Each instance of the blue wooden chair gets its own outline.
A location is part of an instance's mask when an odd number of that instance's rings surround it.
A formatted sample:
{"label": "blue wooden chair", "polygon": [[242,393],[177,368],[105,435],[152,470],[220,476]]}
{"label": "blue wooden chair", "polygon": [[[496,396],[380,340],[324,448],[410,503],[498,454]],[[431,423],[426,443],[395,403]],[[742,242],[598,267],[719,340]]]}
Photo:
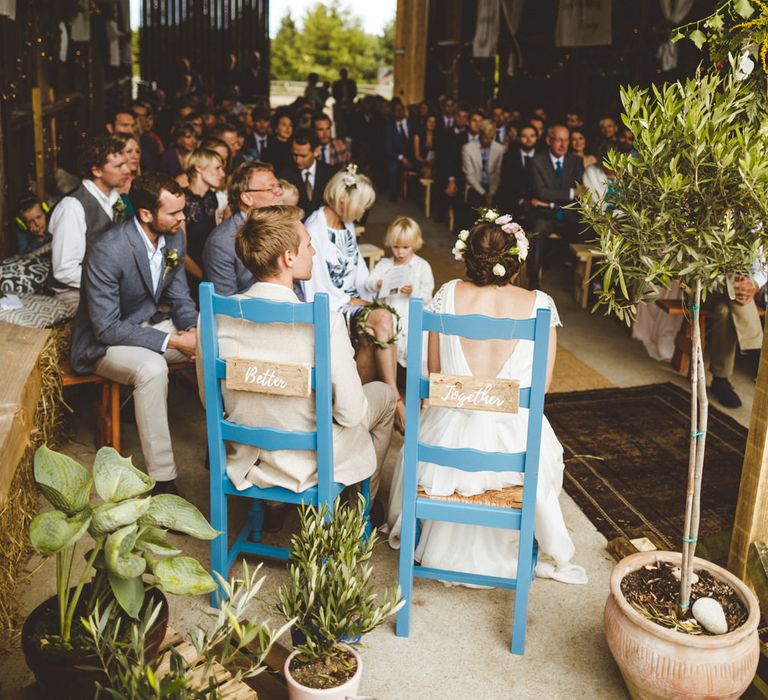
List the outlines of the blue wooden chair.
{"label": "blue wooden chair", "polygon": [[[200,284],[200,329],[202,346],[206,417],[210,463],[211,525],[222,533],[211,543],[211,568],[226,579],[231,566],[239,555],[248,554],[288,560],[290,553],[288,549],[260,543],[263,516],[262,500],[319,506],[324,503],[332,511],[334,501],[345,487],[333,479],[332,404],[329,304],[328,294],[318,294],[312,303],[275,302],[262,299],[241,299],[216,295],[212,284]],[[311,371],[311,387],[314,392],[316,409],[316,430],[311,432],[294,432],[273,428],[237,424],[224,419],[221,382],[226,376],[226,361],[219,356],[216,315],[248,320],[254,323],[302,323],[314,325],[315,361]],[[316,450],[318,478],[317,485],[298,493],[280,487],[260,488],[253,486],[239,492],[227,477],[225,441],[252,445],[265,450]],[[229,548],[227,508],[227,496],[253,499],[246,524]],[[366,502],[366,518],[370,529],[370,482],[366,479],[361,485]]]}
{"label": "blue wooden chair", "polygon": [[[535,318],[526,320],[498,319],[480,315],[439,314],[424,310],[421,300],[413,299],[409,304],[408,358],[422,358],[422,330],[479,340],[488,339],[526,340],[535,342],[531,387],[520,387],[519,407],[529,409],[527,451],[518,453],[490,452],[466,448],[446,448],[424,443],[419,440],[421,399],[429,396],[429,379],[422,377],[418,362],[408,368],[406,392],[406,423],[404,453],[402,522],[399,564],[399,584],[407,601],[396,617],[396,635],[409,635],[413,581],[417,577],[516,589],[515,595],[511,652],[517,654],[524,653],[529,588],[534,577],[537,549],[533,533],[551,314],[547,308],[539,310]],[[423,567],[413,562],[419,520],[436,520],[520,530],[517,579],[510,579]],[[417,490],[418,462],[427,462],[468,471],[517,471],[525,473],[521,507],[501,507],[479,503],[476,497],[465,499],[461,497],[431,498],[422,490]]]}

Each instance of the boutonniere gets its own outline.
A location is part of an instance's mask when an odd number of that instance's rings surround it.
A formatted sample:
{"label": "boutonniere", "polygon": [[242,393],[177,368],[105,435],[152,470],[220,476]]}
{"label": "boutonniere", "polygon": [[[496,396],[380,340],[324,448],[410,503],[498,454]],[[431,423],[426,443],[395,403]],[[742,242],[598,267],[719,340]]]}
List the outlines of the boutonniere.
{"label": "boutonniere", "polygon": [[180,266],[180,260],[178,250],[174,248],[166,248],[164,258],[164,267],[162,281],[164,282],[168,272],[174,270]]}
{"label": "boutonniere", "polygon": [[125,216],[126,209],[126,205],[122,198],[118,196],[118,199],[114,203],[112,207],[113,211],[113,222],[117,223],[123,220]]}

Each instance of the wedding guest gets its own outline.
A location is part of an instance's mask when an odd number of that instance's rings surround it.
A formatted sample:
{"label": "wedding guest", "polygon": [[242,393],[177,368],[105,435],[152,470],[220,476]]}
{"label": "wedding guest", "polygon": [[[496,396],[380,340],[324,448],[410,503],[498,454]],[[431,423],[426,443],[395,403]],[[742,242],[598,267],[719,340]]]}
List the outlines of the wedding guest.
{"label": "wedding guest", "polygon": [[313,131],[298,131],[295,136],[291,146],[292,166],[278,172],[280,177],[289,181],[299,190],[300,199],[299,205],[308,216],[323,204],[323,193],[335,171],[333,167],[316,159],[319,151],[317,139]]}
{"label": "wedding guest", "polygon": [[184,171],[184,162],[187,156],[198,147],[199,140],[198,135],[194,125],[190,122],[181,122],[174,127],[171,136],[173,145],[169,147],[162,153],[161,160],[161,167],[164,172],[174,177],[180,174]]}
{"label": "wedding guest", "polygon": [[17,211],[16,228],[17,254],[23,255],[36,250],[52,240],[52,235],[48,231],[48,224],[46,213],[40,200],[34,196],[28,196],[20,201]]}
{"label": "wedding guest", "polygon": [[139,142],[135,136],[126,136],[122,134],[117,134],[113,137],[124,144],[123,154],[126,156],[126,161],[129,171],[129,175],[122,186],[118,188],[119,193],[124,206],[125,217],[131,217],[135,215],[128,194],[130,190],[132,182],[140,173],[141,154]]}
{"label": "wedding guest", "polygon": [[188,156],[186,163],[186,170],[189,186],[183,190],[185,196],[184,215],[185,248],[187,252],[184,262],[190,291],[194,299],[197,300],[197,289],[204,276],[202,266],[202,254],[207,238],[217,224],[216,215],[218,204],[216,192],[221,186],[225,178],[224,164],[218,153],[207,149],[198,149]]}
{"label": "wedding guest", "polygon": [[307,83],[305,87],[304,94],[305,99],[310,102],[312,111],[321,111],[323,108],[328,96],[323,87],[319,82],[319,75],[314,72],[308,73]]}
{"label": "wedding guest", "polygon": [[317,159],[322,162],[337,168],[345,166],[351,159],[351,151],[347,140],[339,138],[332,138],[332,127],[330,118],[326,114],[322,113],[317,113],[313,116],[312,123],[317,140],[319,149]]}
{"label": "wedding guest", "polygon": [[339,79],[333,82],[332,87],[332,94],[334,98],[333,116],[336,127],[336,135],[340,138],[346,138],[350,129],[350,118],[353,112],[354,106],[354,101],[357,94],[357,86],[355,80],[348,77],[348,70],[342,67],[339,72]]}
{"label": "wedding guest", "polygon": [[295,185],[286,180],[283,179],[279,180],[283,193],[280,204],[286,206],[298,206],[299,198],[300,200],[299,191]]}
{"label": "wedding guest", "polygon": [[479,141],[471,141],[462,147],[462,168],[465,181],[465,201],[468,207],[475,209],[481,207],[491,207],[501,183],[501,167],[505,151],[503,146],[495,140],[496,130],[494,123],[489,120],[483,120],[480,125],[480,136]]}
{"label": "wedding guest", "polygon": [[426,117],[424,126],[416,131],[413,140],[414,160],[419,163],[421,170],[420,176],[423,178],[432,178],[436,162],[437,134],[437,118],[431,114]]}
{"label": "wedding guest", "polygon": [[241,164],[230,176],[228,186],[228,200],[232,215],[213,229],[205,242],[202,257],[205,279],[213,283],[217,293],[228,296],[237,293],[241,293],[253,284],[253,277],[235,252],[235,235],[252,210],[279,204],[283,194],[282,186],[274,174],[272,164],[254,161]]}
{"label": "wedding guest", "polygon": [[[330,327],[334,470],[334,481],[350,486],[370,477],[372,499],[378,491],[380,473],[389,444],[395,405],[395,392],[381,381],[362,385],[353,357],[353,351],[343,317],[331,310]],[[295,303],[299,301],[293,290],[296,284],[308,281],[313,271],[313,248],[309,234],[301,222],[302,212],[297,207],[272,206],[253,211],[238,233],[236,240],[237,253],[256,282],[237,298],[256,298]],[[304,324],[252,324],[244,320],[219,317],[217,327],[220,356],[315,365],[313,328]],[[234,442],[227,458],[227,473],[237,489],[243,489],[255,485],[261,488],[277,486],[299,492],[317,484],[317,462],[315,453],[308,451],[268,451]],[[265,426],[293,431],[313,431],[316,423],[314,397],[278,396],[228,390],[222,387],[223,401],[228,420],[236,423]],[[197,367],[203,401],[202,351],[199,347]],[[267,508],[267,519],[274,521],[274,517],[273,508]],[[376,524],[376,511],[383,511],[378,505],[371,516]]]}
{"label": "wedding guest", "polygon": [[[422,232],[417,223],[409,217],[399,216],[389,226],[385,235],[384,244],[392,253],[391,257],[382,258],[375,266],[366,283],[366,287],[376,298],[394,309],[400,316],[401,332],[398,336],[396,346],[398,363],[401,367],[406,368],[407,353],[408,306],[411,298],[418,297],[426,303],[431,300],[434,289],[434,278],[431,267],[427,261],[415,253],[423,246]],[[408,282],[395,290],[381,288],[387,275],[394,268],[408,269]]]}
{"label": "wedding guest", "polygon": [[570,134],[570,151],[572,154],[581,158],[585,169],[597,163],[597,158],[587,150],[587,141],[582,131],[578,130],[572,130]]}
{"label": "wedding guest", "polygon": [[272,164],[278,173],[291,166],[291,145],[294,128],[293,120],[289,111],[283,108],[276,111],[272,120],[272,127],[275,138],[268,143],[266,150],[263,155],[263,161]]}
{"label": "wedding guest", "polygon": [[[331,310],[338,311],[344,318],[351,338],[357,350],[356,359],[360,375],[364,383],[375,378],[385,382],[397,393],[396,361],[394,323],[392,313],[386,308],[368,308],[371,296],[365,286],[368,276],[368,269],[359,249],[354,225],[372,206],[375,200],[375,191],[369,178],[357,172],[353,165],[335,174],[324,189],[324,204],[306,219],[306,226],[316,251],[311,279],[304,282],[304,292],[307,301],[312,301],[317,292],[329,293]],[[404,428],[404,406],[399,396],[395,425],[401,432]]]}
{"label": "wedding guest", "polygon": [[136,121],[137,130],[139,135],[139,144],[141,156],[141,171],[146,172],[157,171],[161,169],[161,155],[164,149],[163,143],[159,136],[154,130],[154,115],[149,103],[142,101],[135,101],[132,106],[132,112]]}
{"label": "wedding guest", "polygon": [[106,130],[108,134],[113,135],[121,134],[131,136],[135,135],[136,128],[136,124],[134,116],[131,110],[120,108],[111,113],[105,125]]}
{"label": "wedding guest", "polygon": [[247,154],[247,158],[251,160],[267,161],[266,154],[275,137],[270,134],[270,120],[269,111],[264,108],[256,108],[251,112],[250,117],[253,125],[250,142],[247,146],[248,150]]}
{"label": "wedding guest", "polygon": [[415,131],[415,126],[406,116],[404,105],[397,97],[392,99],[392,118],[388,123],[384,132],[384,151],[386,155],[390,201],[394,201],[400,188],[400,181],[403,173],[408,171],[411,167],[414,156],[413,151],[412,138]]}
{"label": "wedding guest", "polygon": [[83,298],[72,327],[71,367],[78,374],[96,373],[113,381],[132,386],[138,432],[147,472],[156,482],[153,493],[178,493],[175,481],[177,474],[167,416],[168,364],[192,359],[195,355],[197,314],[184,274],[184,239],[179,229],[184,220],[184,193],[171,176],[150,172],[135,179],[130,194],[136,217],[123,221],[89,243],[87,256],[83,265]]}
{"label": "wedding guest", "polygon": [[230,153],[230,158],[229,167],[232,168],[239,166],[244,161],[244,157],[240,152],[240,140],[236,126],[228,122],[216,124],[209,132],[207,136],[222,140],[228,146]]}
{"label": "wedding guest", "polygon": [[[455,279],[440,287],[428,309],[440,314],[481,314],[497,318],[534,319],[539,309],[549,309],[552,313],[546,379],[547,390],[551,381],[557,345],[556,326],[561,325],[553,299],[540,291],[529,291],[517,286],[522,264],[528,252],[528,243],[521,228],[508,216],[475,224],[455,250],[463,257],[468,281]],[[518,533],[508,530],[429,520],[424,520],[414,557],[422,566],[507,578],[516,577],[518,556]],[[562,486],[564,468],[563,449],[545,416],[543,420],[537,483],[534,531],[539,549],[538,575],[574,585],[588,583],[585,569],[570,562],[576,552],[558,500]],[[427,406],[423,410],[418,440],[441,447],[510,452],[525,451],[528,410],[511,413],[488,412]],[[428,372],[518,380],[521,387],[531,386],[533,343],[529,341],[469,340],[453,335],[430,333],[428,345]],[[472,472],[420,462],[417,477],[418,483],[430,496],[475,495],[524,483],[520,472]],[[388,519],[390,545],[398,549],[401,525],[403,460],[401,455],[396,467],[389,499]]]}
{"label": "wedding guest", "polygon": [[500,197],[502,202],[508,202],[519,219],[526,217],[530,210],[532,194],[529,164],[536,154],[536,146],[537,140],[536,131],[533,126],[527,124],[520,128],[518,142],[510,144],[502,162],[501,185]]}
{"label": "wedding guest", "polygon": [[601,138],[599,145],[599,148],[613,148],[618,149],[618,138],[617,140],[618,127],[616,121],[611,117],[605,117],[599,120],[599,127]]}
{"label": "wedding guest", "polygon": [[538,288],[545,251],[545,235],[551,232],[556,232],[567,241],[574,241],[578,235],[579,223],[578,215],[573,210],[564,210],[563,206],[572,202],[583,192],[582,182],[584,173],[582,159],[568,153],[570,137],[567,127],[560,125],[555,125],[549,128],[546,140],[548,147],[547,152],[537,154],[530,163],[530,173],[533,196],[531,200],[532,209],[529,218],[531,231],[536,234],[532,241],[531,255],[528,264],[529,283],[532,289]]}
{"label": "wedding guest", "polygon": [[51,216],[49,228],[52,235],[52,265],[50,286],[58,298],[74,313],[79,305],[83,260],[88,246],[115,223],[123,219],[124,208],[118,189],[123,186],[130,174],[124,152],[124,144],[111,136],[97,136],[86,140],[78,152],[78,173],[82,179],[80,186],[58,203]]}

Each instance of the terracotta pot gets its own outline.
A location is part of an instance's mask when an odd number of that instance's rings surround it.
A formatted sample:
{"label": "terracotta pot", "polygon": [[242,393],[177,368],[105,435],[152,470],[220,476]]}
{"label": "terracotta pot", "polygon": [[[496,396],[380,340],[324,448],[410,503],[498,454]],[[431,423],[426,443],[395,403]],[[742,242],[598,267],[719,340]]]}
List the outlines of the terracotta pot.
{"label": "terracotta pot", "polygon": [[732,632],[715,636],[693,636],[662,627],[645,618],[627,603],[621,591],[621,582],[625,576],[645,566],[665,562],[680,567],[682,557],[680,553],[652,551],[636,553],[621,560],[613,570],[610,583],[610,594],[606,603],[604,619],[607,642],[623,676],[631,697],[637,700],[673,699],[678,700],[736,700],[752,682],[759,659],[758,625],[759,607],[754,595],[741,581],[726,570],[702,559],[694,558],[694,570],[705,570],[717,579],[725,582],[734,589],[748,610],[748,617],[743,626]]}
{"label": "terracotta pot", "polygon": [[344,647],[354,655],[357,665],[355,675],[343,684],[334,688],[324,689],[309,688],[300,684],[292,678],[289,670],[291,661],[299,652],[295,651],[290,654],[286,660],[284,667],[284,673],[287,683],[289,700],[341,700],[358,695],[362,672],[362,660],[360,656],[352,647]]}
{"label": "terracotta pot", "polygon": [[[57,620],[58,600],[55,596],[37,606],[27,618],[22,629],[21,644],[27,665],[43,689],[49,693],[48,697],[80,699],[93,697],[95,692],[95,682],[107,682],[103,673],[97,670],[85,670],[81,667],[98,667],[100,664],[97,656],[80,650],[69,652],[58,650],[54,653],[41,649],[37,641],[41,628],[46,628],[46,619],[50,617],[50,611],[54,610],[54,616]],[[150,656],[156,654],[166,634],[169,616],[169,607],[165,595],[157,589],[151,589],[147,595],[141,614],[151,605],[161,604],[160,612],[154,626],[145,641],[145,649]],[[87,599],[87,586],[81,600]]]}

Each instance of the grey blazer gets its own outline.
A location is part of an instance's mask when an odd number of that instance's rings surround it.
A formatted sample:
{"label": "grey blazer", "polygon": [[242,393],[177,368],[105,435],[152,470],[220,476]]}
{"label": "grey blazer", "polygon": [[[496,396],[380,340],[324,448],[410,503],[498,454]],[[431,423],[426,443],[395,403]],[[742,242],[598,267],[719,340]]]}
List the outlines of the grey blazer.
{"label": "grey blazer", "polygon": [[246,216],[242,211],[238,211],[213,229],[207,238],[203,250],[202,261],[205,279],[213,283],[217,294],[228,296],[238,293],[242,293],[255,283],[254,277],[236,254],[234,242],[237,231],[243,224]]}
{"label": "grey blazer", "polygon": [[71,352],[71,364],[74,371],[80,374],[89,374],[110,346],[138,346],[161,352],[167,334],[159,330],[140,325],[145,322],[157,323],[170,317],[178,329],[186,329],[197,325],[197,311],[189,291],[184,268],[184,242],[181,232],[164,236],[166,249],[177,249],[180,264],[174,269],[165,267],[156,292],[152,291],[152,281],[146,246],[133,217],[109,229],[88,246],[83,266],[80,304],[73,325]]}

